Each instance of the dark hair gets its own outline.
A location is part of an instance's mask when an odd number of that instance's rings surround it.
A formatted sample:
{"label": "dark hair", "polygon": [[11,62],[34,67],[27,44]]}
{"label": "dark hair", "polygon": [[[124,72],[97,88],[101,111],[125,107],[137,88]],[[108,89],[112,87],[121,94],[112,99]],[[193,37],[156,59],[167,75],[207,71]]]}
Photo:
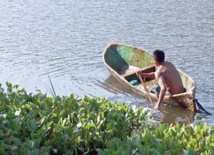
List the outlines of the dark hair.
{"label": "dark hair", "polygon": [[164,62],[165,58],[165,53],[161,50],[155,50],[153,53],[153,55],[154,59],[155,59],[159,62]]}

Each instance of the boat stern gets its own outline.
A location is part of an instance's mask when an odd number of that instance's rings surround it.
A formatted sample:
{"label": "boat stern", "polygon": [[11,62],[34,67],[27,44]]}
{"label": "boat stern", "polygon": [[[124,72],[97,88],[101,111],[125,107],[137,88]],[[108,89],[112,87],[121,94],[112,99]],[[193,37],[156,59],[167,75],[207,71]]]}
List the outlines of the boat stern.
{"label": "boat stern", "polygon": [[193,94],[187,94],[183,95],[179,96],[180,95],[176,96],[173,96],[173,99],[177,101],[181,107],[188,109],[195,112],[196,110],[196,106],[194,100],[195,99]]}

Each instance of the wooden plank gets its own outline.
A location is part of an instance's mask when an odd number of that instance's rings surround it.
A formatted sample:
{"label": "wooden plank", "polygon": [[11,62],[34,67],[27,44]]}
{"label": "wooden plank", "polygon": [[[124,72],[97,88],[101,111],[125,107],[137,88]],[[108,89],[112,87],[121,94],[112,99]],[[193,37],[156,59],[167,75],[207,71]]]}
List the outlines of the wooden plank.
{"label": "wooden plank", "polygon": [[[137,71],[127,74],[123,75],[123,76],[126,80],[130,82],[130,81],[134,80],[138,80],[140,84],[140,80],[136,74],[138,71],[142,71],[140,72],[145,73],[155,72],[155,66],[153,65],[147,67],[143,68],[142,68]],[[155,79],[153,78],[147,78],[146,77],[145,82],[150,81]]]}

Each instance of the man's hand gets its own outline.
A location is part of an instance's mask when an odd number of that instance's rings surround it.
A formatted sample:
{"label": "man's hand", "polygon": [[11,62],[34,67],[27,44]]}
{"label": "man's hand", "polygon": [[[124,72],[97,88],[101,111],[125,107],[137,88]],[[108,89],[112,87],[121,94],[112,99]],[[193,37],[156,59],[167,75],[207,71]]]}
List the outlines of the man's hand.
{"label": "man's hand", "polygon": [[136,72],[137,77],[138,76],[142,76],[141,73],[141,71],[137,71],[139,72]]}
{"label": "man's hand", "polygon": [[139,76],[144,77],[142,79],[144,83],[145,81],[144,73],[140,72],[142,71],[137,71],[139,72],[136,72],[136,74],[139,78]]}
{"label": "man's hand", "polygon": [[135,75],[143,77],[145,76],[144,73],[143,73],[140,71],[139,71],[135,73],[137,74]]}
{"label": "man's hand", "polygon": [[156,106],[155,105],[154,110],[158,110],[160,107],[157,103]]}

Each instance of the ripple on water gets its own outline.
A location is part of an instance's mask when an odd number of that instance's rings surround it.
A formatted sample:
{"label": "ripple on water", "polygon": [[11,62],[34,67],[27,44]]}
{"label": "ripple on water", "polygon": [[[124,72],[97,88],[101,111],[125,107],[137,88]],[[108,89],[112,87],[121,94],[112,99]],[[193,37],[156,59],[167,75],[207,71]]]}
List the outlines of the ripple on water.
{"label": "ripple on water", "polygon": [[[0,8],[0,44],[1,58],[0,65],[1,83],[8,81],[22,86],[33,93],[37,88],[43,92],[49,92],[50,82],[48,77],[50,77],[56,91],[60,95],[68,95],[71,93],[81,96],[88,95],[94,97],[106,97],[114,101],[125,102],[130,105],[136,104],[139,107],[148,107],[147,101],[143,99],[121,85],[115,80],[113,80],[102,61],[102,53],[108,41],[115,41],[141,47],[148,51],[152,51],[155,49],[163,49],[166,53],[167,60],[171,61],[180,69],[192,77],[196,84],[197,88],[196,96],[206,109],[214,114],[214,105],[213,101],[214,87],[213,83],[214,71],[212,68],[213,64],[214,51],[213,36],[214,38],[213,10],[214,4],[212,0],[203,1],[199,0],[194,1],[189,0],[171,1],[158,0],[150,1],[124,1],[122,2],[114,0],[107,3],[103,1],[82,1],[78,4],[75,0],[67,1],[63,0],[59,1],[46,1],[38,0],[34,2],[30,1],[2,1]],[[181,113],[177,113],[178,109],[162,107],[166,114],[154,114],[158,121],[167,122],[178,120],[185,123],[185,116]],[[205,121],[211,123],[213,116],[206,118],[203,116]],[[186,113],[187,117],[192,121],[192,114]],[[172,119],[168,121],[169,115]]]}

